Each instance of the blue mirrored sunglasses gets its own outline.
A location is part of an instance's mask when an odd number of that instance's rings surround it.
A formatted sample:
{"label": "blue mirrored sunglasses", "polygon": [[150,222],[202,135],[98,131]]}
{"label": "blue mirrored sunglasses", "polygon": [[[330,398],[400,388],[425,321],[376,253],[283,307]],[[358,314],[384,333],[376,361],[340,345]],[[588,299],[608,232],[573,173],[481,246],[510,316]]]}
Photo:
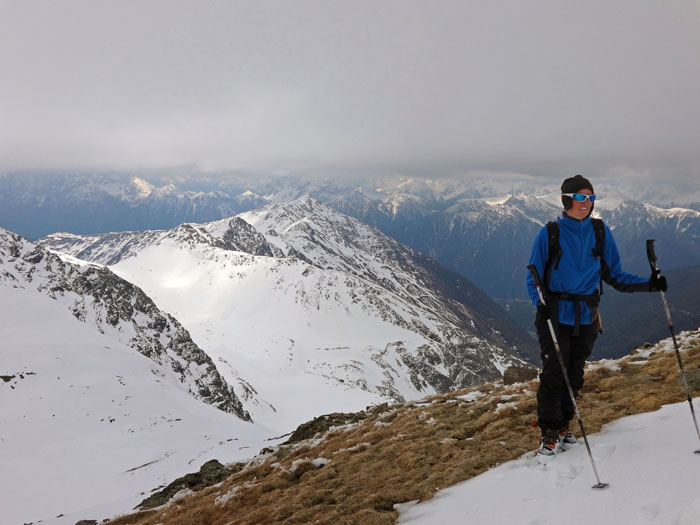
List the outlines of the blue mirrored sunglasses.
{"label": "blue mirrored sunglasses", "polygon": [[592,204],[596,199],[596,195],[590,195],[579,193],[564,193],[561,195],[568,196],[579,202],[584,202],[588,199]]}

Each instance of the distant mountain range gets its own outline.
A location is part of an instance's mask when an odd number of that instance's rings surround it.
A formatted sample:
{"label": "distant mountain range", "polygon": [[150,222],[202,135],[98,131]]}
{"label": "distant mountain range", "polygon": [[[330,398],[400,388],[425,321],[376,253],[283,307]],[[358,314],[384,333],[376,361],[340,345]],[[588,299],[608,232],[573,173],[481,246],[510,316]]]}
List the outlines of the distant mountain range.
{"label": "distant mountain range", "polygon": [[[200,223],[232,216],[271,203],[284,203],[308,194],[346,215],[359,219],[465,277],[516,315],[525,294],[523,282],[534,236],[542,225],[560,214],[558,183],[544,184],[533,176],[502,181],[494,178],[459,180],[388,177],[350,181],[293,177],[258,178],[224,175],[152,175],[139,177],[120,174],[33,174],[10,174],[0,177],[0,225],[34,239],[58,231],[82,234],[132,230],[170,229],[184,222]],[[626,270],[645,276],[649,271],[644,247],[646,238],[656,238],[657,251],[664,272],[700,264],[700,190],[695,186],[633,184],[624,186],[593,181],[600,199],[595,210],[613,230]]]}
{"label": "distant mountain range", "polygon": [[[396,194],[386,201],[373,201],[357,193],[330,203],[342,212],[371,224],[400,241],[432,257],[446,266],[466,276],[495,299],[515,299],[524,297],[525,267],[529,259],[535,235],[546,222],[556,219],[560,214],[561,205],[556,200],[558,196],[506,196],[501,199],[462,199],[440,210],[418,197]],[[656,238],[658,254],[666,254],[664,267],[668,269],[700,264],[700,212],[684,209],[666,209],[633,201],[624,200],[612,208],[597,206],[596,212],[612,229],[627,271],[647,275],[649,271],[645,248],[645,239]]]}
{"label": "distant mountain range", "polygon": [[[169,229],[185,222],[207,222],[249,211],[265,204],[286,202],[308,194],[345,214],[359,219],[470,279],[495,299],[517,299],[523,297],[524,262],[528,259],[534,235],[541,225],[559,216],[561,207],[556,184],[543,184],[535,179],[500,182],[493,180],[436,180],[396,177],[351,182],[295,177],[281,177],[261,179],[227,176],[152,176],[150,182],[138,177],[119,174],[8,174],[0,178],[0,226],[34,239],[56,232],[83,234],[138,230]],[[634,190],[602,184],[596,186],[602,198],[596,204],[597,211],[613,230],[627,269],[633,272],[646,272],[644,240],[656,237],[659,252],[673,255],[666,257],[666,268],[676,268],[700,264],[700,210],[700,190],[678,188],[674,198],[665,186],[657,191],[641,186]],[[685,202],[685,208],[669,207],[674,202]]]}
{"label": "distant mountain range", "polygon": [[169,228],[185,222],[200,222],[230,216],[266,203],[265,199],[244,190],[223,192],[215,188],[207,191],[183,189],[170,182],[157,187],[140,178],[117,175],[94,175],[58,174],[34,175],[8,175],[0,179],[0,226],[33,240],[57,231],[63,231],[84,234],[117,231]]}

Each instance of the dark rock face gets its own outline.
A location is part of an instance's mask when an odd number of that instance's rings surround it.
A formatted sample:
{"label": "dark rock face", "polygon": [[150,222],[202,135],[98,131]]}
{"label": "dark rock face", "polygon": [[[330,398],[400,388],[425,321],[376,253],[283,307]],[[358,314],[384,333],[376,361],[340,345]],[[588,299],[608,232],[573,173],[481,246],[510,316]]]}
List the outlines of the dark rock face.
{"label": "dark rock face", "polygon": [[265,237],[261,234],[245,221],[238,217],[233,217],[228,222],[228,228],[223,235],[222,239],[221,247],[227,250],[234,251],[239,251],[253,255],[276,257],[283,256],[280,250],[266,241]]}
{"label": "dark rock face", "polygon": [[538,369],[512,366],[505,370],[503,379],[504,385],[508,385],[516,383],[525,382],[535,379],[538,375]]}
{"label": "dark rock face", "polygon": [[0,228],[0,263],[6,268],[0,278],[0,284],[24,288],[31,286],[53,299],[66,298],[71,301],[70,311],[80,321],[94,323],[97,330],[102,333],[109,332],[153,361],[171,371],[182,384],[186,385],[193,396],[226,412],[232,413],[247,421],[251,420],[231,386],[226,383],[207,354],[192,341],[189,334],[176,319],[159,309],[141,289],[122,279],[106,268],[97,265],[71,263],[43,248]]}

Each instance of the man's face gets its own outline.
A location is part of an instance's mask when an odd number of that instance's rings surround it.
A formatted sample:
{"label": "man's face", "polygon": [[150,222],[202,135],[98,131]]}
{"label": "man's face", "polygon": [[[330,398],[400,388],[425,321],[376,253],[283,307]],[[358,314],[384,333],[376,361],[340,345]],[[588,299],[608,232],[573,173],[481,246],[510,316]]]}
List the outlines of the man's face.
{"label": "man's face", "polygon": [[[588,215],[591,209],[592,204],[588,199],[583,202],[579,202],[572,199],[573,203],[571,207],[566,212],[569,217],[579,220],[585,219]],[[588,195],[594,194],[588,189],[582,189],[575,193],[580,193]]]}

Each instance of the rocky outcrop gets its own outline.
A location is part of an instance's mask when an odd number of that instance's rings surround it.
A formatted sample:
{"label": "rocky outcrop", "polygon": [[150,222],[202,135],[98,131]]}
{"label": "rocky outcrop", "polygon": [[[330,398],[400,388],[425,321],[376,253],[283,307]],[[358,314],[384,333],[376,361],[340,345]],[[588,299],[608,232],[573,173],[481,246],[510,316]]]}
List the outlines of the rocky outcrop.
{"label": "rocky outcrop", "polygon": [[142,510],[146,510],[158,507],[165,504],[169,501],[178,493],[184,490],[187,490],[195,492],[216,484],[226,479],[237,471],[223,465],[216,459],[205,462],[197,473],[191,473],[177,479],[160,491],[153,494],[141,502],[135,509]]}
{"label": "rocky outcrop", "polygon": [[503,379],[504,385],[508,385],[516,383],[525,382],[535,379],[538,375],[538,369],[527,367],[523,367],[511,366],[505,371]]}
{"label": "rocky outcrop", "polygon": [[233,217],[227,221],[228,228],[226,229],[221,238],[221,247],[227,250],[244,252],[253,255],[276,257],[282,256],[281,250],[266,241],[265,237],[244,220],[238,217]]}

